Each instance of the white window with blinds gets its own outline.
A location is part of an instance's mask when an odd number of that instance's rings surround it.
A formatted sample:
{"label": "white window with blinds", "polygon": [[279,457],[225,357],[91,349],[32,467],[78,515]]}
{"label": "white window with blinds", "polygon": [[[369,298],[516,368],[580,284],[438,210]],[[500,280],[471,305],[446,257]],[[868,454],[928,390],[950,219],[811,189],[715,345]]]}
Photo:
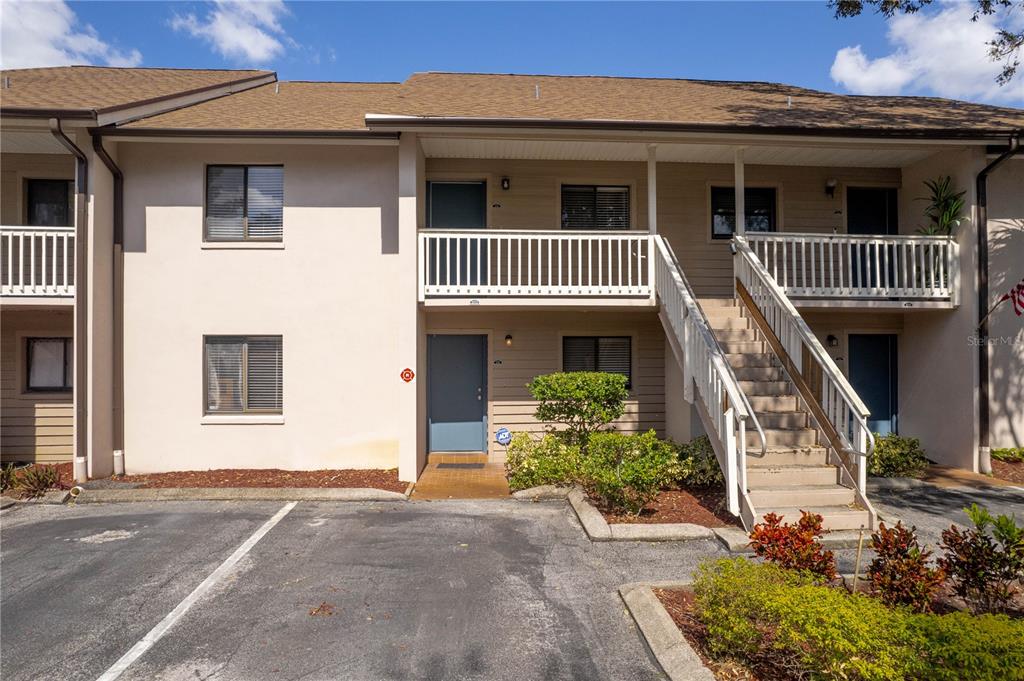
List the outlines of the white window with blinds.
{"label": "white window with blinds", "polygon": [[622,374],[627,378],[627,388],[631,388],[631,337],[627,336],[600,337],[594,336],[564,336],[563,341],[563,350],[562,366],[564,372],[593,371]]}
{"label": "white window with blinds", "polygon": [[207,169],[204,240],[209,241],[281,241],[283,234],[283,166],[209,165]]}
{"label": "white window with blinds", "polygon": [[562,229],[571,230],[630,230],[630,188],[625,186],[573,185],[561,185],[561,215]]}
{"label": "white window with blinds", "polygon": [[282,414],[283,373],[282,366],[282,336],[205,336],[204,341],[205,388],[205,414]]}

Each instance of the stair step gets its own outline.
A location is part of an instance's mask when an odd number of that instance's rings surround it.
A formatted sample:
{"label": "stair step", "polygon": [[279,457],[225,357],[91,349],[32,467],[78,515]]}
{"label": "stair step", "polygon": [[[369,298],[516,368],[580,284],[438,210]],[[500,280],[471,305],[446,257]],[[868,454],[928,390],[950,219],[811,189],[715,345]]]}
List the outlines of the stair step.
{"label": "stair step", "polygon": [[703,308],[737,307],[737,300],[732,297],[726,297],[724,298],[698,298],[699,305]]}
{"label": "stair step", "polygon": [[747,396],[752,408],[759,417],[763,413],[792,412],[798,410],[798,400],[796,395],[779,395],[775,396],[755,395],[748,394]]}
{"label": "stair step", "polygon": [[727,359],[732,367],[735,369],[743,367],[765,367],[776,366],[777,364],[773,355],[766,353],[762,354],[727,354]]}
{"label": "stair step", "polygon": [[763,429],[805,429],[809,427],[809,418],[806,412],[799,411],[760,413],[755,409],[757,419]]}
{"label": "stair step", "polygon": [[781,367],[742,367],[733,369],[738,380],[745,381],[780,381],[785,379],[783,371]]}
{"label": "stair step", "polygon": [[803,466],[813,466],[826,465],[827,459],[827,450],[823,447],[815,446],[807,447],[769,447],[764,456],[757,456],[759,449],[748,447],[747,463],[749,476],[749,471],[755,468],[765,467],[798,465]]}
{"label": "stair step", "polygon": [[760,338],[758,331],[752,328],[729,328],[725,329],[718,329],[714,330],[714,335],[719,342],[725,341],[740,342],[747,342],[758,341]]}
{"label": "stair step", "polygon": [[846,506],[820,505],[822,506],[806,505],[799,507],[761,507],[755,505],[756,512],[762,517],[765,513],[773,512],[783,517],[784,522],[793,523],[797,522],[801,516],[801,510],[823,516],[823,527],[829,531],[859,529],[862,525],[867,529],[870,525],[870,516],[866,509],[853,508]]}
{"label": "stair step", "polygon": [[743,329],[752,328],[751,321],[747,318],[739,316],[716,316],[708,316],[709,324],[716,334],[721,330],[730,329]]}
{"label": "stair step", "polygon": [[853,504],[855,500],[855,491],[850,488],[840,486],[836,484],[829,485],[804,485],[789,487],[777,487],[753,489],[748,492],[752,504],[759,513],[763,513],[762,509],[777,508],[804,508],[818,506],[846,507]]}
{"label": "stair step", "polygon": [[791,384],[787,381],[783,380],[767,381],[755,380],[751,381],[745,380],[739,380],[740,387],[747,396],[772,396],[789,395],[791,392]]}
{"label": "stair step", "polygon": [[754,354],[759,355],[767,353],[766,343],[762,341],[721,341],[720,344],[726,354]]}
{"label": "stair step", "polygon": [[812,486],[835,485],[838,481],[838,471],[835,466],[825,465],[812,466],[796,465],[768,466],[750,467],[747,472],[748,488],[753,489],[811,485]]}
{"label": "stair step", "polygon": [[[808,446],[817,444],[817,431],[809,428],[797,429],[786,429],[766,428],[762,426],[768,446],[772,447],[781,446]],[[761,448],[761,439],[756,429],[751,428],[746,431],[747,447],[757,449]]]}

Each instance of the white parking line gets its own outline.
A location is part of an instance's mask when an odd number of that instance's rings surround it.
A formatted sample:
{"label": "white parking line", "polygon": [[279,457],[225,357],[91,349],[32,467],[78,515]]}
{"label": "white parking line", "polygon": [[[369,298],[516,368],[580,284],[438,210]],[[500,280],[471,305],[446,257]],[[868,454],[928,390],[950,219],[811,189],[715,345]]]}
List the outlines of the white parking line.
{"label": "white parking line", "polygon": [[112,681],[118,678],[129,666],[149,649],[221,578],[267,533],[296,506],[297,502],[288,503],[282,508],[242,544],[231,555],[166,616],[96,681]]}

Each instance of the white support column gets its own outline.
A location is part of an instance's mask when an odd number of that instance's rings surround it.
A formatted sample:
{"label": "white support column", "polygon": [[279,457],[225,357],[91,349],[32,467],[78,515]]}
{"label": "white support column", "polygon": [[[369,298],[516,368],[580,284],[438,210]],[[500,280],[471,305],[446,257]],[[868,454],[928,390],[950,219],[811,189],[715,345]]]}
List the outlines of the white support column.
{"label": "white support column", "polygon": [[735,233],[741,235],[745,234],[745,189],[744,166],[744,147],[735,147],[734,166],[735,215]]}
{"label": "white support column", "polygon": [[647,194],[648,226],[650,234],[657,234],[657,145],[650,143],[647,147]]}
{"label": "white support column", "polygon": [[[403,133],[399,142],[398,177],[398,257],[401,264],[398,270],[401,281],[401,312],[396,320],[397,342],[396,363],[388,379],[395,382],[398,393],[396,416],[398,436],[398,455],[399,477],[402,481],[415,481],[425,461],[425,422],[424,387],[425,357],[424,318],[418,302],[418,269],[416,265],[418,257],[418,193],[420,174],[419,144],[415,134]],[[408,368],[416,375],[412,380],[406,381],[401,374]]]}

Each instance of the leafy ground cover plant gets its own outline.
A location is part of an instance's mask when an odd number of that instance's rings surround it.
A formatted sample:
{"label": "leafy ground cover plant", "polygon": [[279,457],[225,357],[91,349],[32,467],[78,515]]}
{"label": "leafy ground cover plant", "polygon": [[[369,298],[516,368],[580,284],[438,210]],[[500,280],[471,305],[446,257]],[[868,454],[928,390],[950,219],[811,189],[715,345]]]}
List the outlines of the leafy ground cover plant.
{"label": "leafy ground cover plant", "polygon": [[581,481],[588,493],[607,509],[623,509],[636,515],[666,487],[678,479],[679,471],[678,453],[676,447],[670,443],[658,439],[653,429],[645,433],[630,435],[615,433],[595,433],[590,436],[589,445],[586,455],[581,458]]}
{"label": "leafy ground cover plant", "polygon": [[679,478],[682,483],[695,487],[707,487],[724,484],[724,477],[708,436],[701,436],[680,447],[679,452],[680,471]]}
{"label": "leafy ground cover plant", "polygon": [[570,442],[586,448],[590,435],[621,416],[624,411],[624,403],[628,396],[627,379],[624,375],[600,372],[559,372],[535,377],[527,386],[530,393],[539,403],[535,411],[535,417],[542,422],[562,424]]}
{"label": "leafy ground cover plant", "polygon": [[869,567],[868,572],[874,593],[888,606],[905,605],[918,612],[929,611],[936,593],[943,583],[945,576],[943,570],[927,565],[932,552],[922,549],[917,539],[914,526],[908,529],[898,522],[895,527],[886,527],[884,523],[880,523],[878,531],[871,535],[872,547],[876,554]]}
{"label": "leafy ground cover plant", "polygon": [[765,514],[763,522],[755,525],[751,534],[750,546],[756,555],[781,567],[806,572],[821,580],[830,581],[836,577],[834,555],[830,550],[825,550],[819,541],[824,532],[822,528],[823,517],[819,515],[801,511],[801,517],[796,524],[782,523],[782,518],[773,513]]}
{"label": "leafy ground cover plant", "polygon": [[25,498],[35,498],[41,496],[48,490],[60,488],[61,484],[59,471],[55,466],[43,465],[33,465],[22,469],[15,475],[15,487]]}
{"label": "leafy ground cover plant", "polygon": [[1000,448],[991,450],[991,457],[997,460],[1009,463],[1017,463],[1024,462],[1024,448],[1018,448]]}
{"label": "leafy ground cover plant", "polygon": [[545,484],[560,485],[573,485],[579,480],[580,470],[580,451],[578,446],[569,443],[562,437],[549,433],[538,439],[527,433],[516,433],[508,447],[505,467],[510,489],[515,491]]}
{"label": "leafy ground cover plant", "polygon": [[905,437],[892,433],[884,436],[876,434],[875,448],[869,460],[869,473],[874,476],[883,477],[920,477],[928,467],[928,461],[918,439],[910,437]]}
{"label": "leafy ground cover plant", "polygon": [[0,492],[6,491],[13,488],[15,485],[15,468],[13,464],[4,464],[0,469]]}
{"label": "leafy ground cover plant", "polygon": [[1000,612],[1005,610],[1024,580],[1024,527],[1018,527],[1013,516],[1000,515],[995,518],[985,509],[973,504],[964,510],[975,527],[962,530],[955,525],[943,531],[940,546],[946,552],[939,561],[940,567],[948,574],[954,593],[963,599],[974,613]]}

